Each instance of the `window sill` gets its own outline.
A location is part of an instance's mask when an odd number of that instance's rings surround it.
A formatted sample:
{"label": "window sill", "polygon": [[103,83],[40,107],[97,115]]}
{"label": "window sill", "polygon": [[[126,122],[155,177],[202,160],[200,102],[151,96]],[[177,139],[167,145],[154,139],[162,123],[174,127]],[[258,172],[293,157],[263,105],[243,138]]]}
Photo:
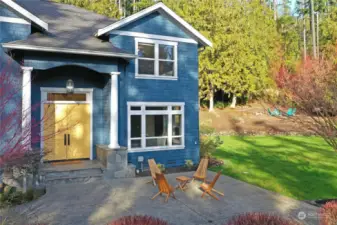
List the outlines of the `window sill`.
{"label": "window sill", "polygon": [[145,75],[136,75],[135,78],[138,79],[149,79],[164,80],[178,80],[178,77],[161,76],[157,76]]}
{"label": "window sill", "polygon": [[185,148],[185,146],[173,146],[169,147],[160,147],[144,148],[138,148],[136,149],[137,148],[130,149],[129,147],[128,151],[129,153],[146,152],[160,151],[175,150],[184,150]]}

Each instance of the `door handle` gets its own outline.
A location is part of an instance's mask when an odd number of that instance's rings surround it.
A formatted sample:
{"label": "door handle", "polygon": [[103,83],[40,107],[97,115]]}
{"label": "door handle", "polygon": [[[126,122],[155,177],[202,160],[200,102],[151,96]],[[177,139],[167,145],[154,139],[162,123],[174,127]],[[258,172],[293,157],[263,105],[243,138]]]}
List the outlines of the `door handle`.
{"label": "door handle", "polygon": [[70,147],[70,134],[68,134],[68,144]]}
{"label": "door handle", "polygon": [[66,134],[64,134],[64,144],[66,147]]}

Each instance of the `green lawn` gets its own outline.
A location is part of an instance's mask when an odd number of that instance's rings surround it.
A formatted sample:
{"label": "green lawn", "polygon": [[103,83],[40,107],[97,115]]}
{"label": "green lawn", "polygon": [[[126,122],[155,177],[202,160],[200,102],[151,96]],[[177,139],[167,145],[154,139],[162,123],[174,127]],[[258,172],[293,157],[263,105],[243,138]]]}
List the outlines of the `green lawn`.
{"label": "green lawn", "polygon": [[[224,143],[213,155],[218,158],[223,159],[226,164],[222,167],[225,174],[238,179],[261,187],[290,197],[302,200],[309,200],[329,198],[337,198],[337,152],[334,152],[321,138],[315,137],[289,136],[246,136],[242,137],[238,136],[227,136],[223,138]],[[219,168],[212,168],[211,170],[215,171]]]}

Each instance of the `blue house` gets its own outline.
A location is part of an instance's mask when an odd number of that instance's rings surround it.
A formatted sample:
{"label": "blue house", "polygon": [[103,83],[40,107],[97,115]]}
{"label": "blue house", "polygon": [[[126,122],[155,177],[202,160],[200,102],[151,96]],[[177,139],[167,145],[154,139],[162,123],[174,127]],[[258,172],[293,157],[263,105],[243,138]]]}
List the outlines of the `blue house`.
{"label": "blue house", "polygon": [[[128,148],[128,162],[138,167],[140,158],[146,162],[148,158],[152,158],[168,167],[182,166],[188,158],[197,163],[199,158],[198,77],[198,49],[213,44],[185,21],[162,3],[158,3],[131,16],[118,20],[108,18],[74,6],[47,1],[24,1],[0,0],[0,43],[7,53],[22,66],[22,128],[31,130],[31,138],[38,135],[42,138],[36,142],[31,141],[33,148],[39,148],[43,152],[49,151],[45,157],[45,161],[80,159],[97,159],[97,146],[106,146],[111,149]],[[38,134],[33,131],[31,121],[40,121]]]}

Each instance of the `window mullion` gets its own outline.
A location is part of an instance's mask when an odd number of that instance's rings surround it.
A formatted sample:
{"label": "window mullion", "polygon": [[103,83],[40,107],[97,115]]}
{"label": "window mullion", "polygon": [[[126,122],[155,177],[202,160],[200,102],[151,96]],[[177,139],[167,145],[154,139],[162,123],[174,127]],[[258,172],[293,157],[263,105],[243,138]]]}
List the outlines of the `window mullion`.
{"label": "window mullion", "polygon": [[128,115],[128,148],[131,149],[131,116],[130,112],[131,110],[131,106],[129,106],[127,107]]}
{"label": "window mullion", "polygon": [[171,114],[172,110],[172,106],[169,106],[168,109],[169,110],[168,117],[168,146],[172,146],[172,112]]}
{"label": "window mullion", "polygon": [[142,107],[141,105],[141,110],[142,114],[141,115],[141,126],[142,130],[141,131],[141,144],[142,148],[145,148],[146,146],[146,120],[145,109],[145,105],[143,105]]}
{"label": "window mullion", "polygon": [[178,56],[178,48],[176,44],[174,47],[174,72],[173,70],[174,74],[174,77],[177,77],[178,69],[178,58],[177,60]]}
{"label": "window mullion", "polygon": [[183,106],[181,106],[182,113],[181,116],[182,120],[181,118],[181,132],[182,144],[184,147],[185,143],[185,107]]}
{"label": "window mullion", "polygon": [[157,43],[155,43],[155,75],[158,76],[159,76],[159,44]]}

